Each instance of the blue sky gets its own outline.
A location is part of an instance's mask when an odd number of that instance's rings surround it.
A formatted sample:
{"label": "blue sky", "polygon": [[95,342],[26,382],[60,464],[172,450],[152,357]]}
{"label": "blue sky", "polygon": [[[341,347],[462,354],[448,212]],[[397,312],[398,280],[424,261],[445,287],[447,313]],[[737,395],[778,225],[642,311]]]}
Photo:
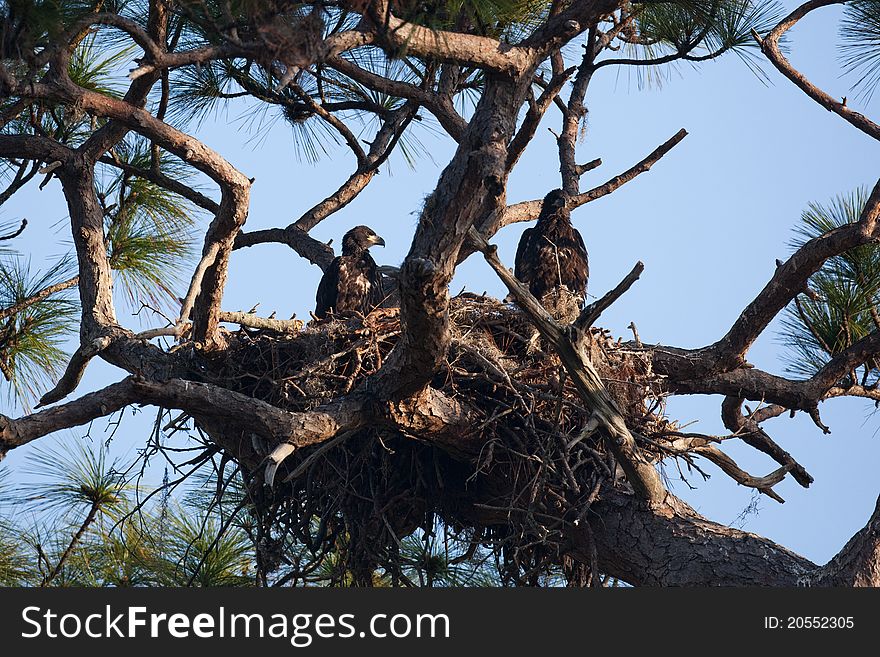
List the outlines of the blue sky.
{"label": "blue sky", "polygon": [[[772,275],[776,259],[788,256],[791,231],[805,205],[875,182],[880,172],[880,145],[808,99],[767,65],[767,86],[733,55],[698,66],[683,65],[658,89],[641,89],[628,73],[607,66],[596,75],[588,94],[589,119],[577,161],[601,157],[604,165],[582,177],[582,189],[595,186],[632,165],[684,126],[690,135],[651,170],[612,195],[576,210],[573,215],[591,254],[590,293],[600,295],[616,284],[638,259],[647,266],[639,282],[599,320],[616,335],[631,337],[626,325],[635,321],[643,341],[688,347],[706,345],[721,336]],[[786,500],[784,506],[761,496],[758,513],[736,521],[754,496],[707,463],[702,465],[713,477],[706,483],[695,472],[688,478],[695,491],[680,481],[674,467],[668,470],[672,490],[713,521],[736,524],[771,538],[819,563],[828,559],[866,522],[880,490],[874,471],[880,459],[880,416],[872,415],[873,405],[857,400],[835,400],[822,405],[823,420],[833,431],[826,437],[803,415],[769,421],[764,428],[812,473],[817,481],[807,490],[788,479],[776,488]],[[335,189],[354,167],[353,158],[341,147],[315,167],[296,160],[290,128],[280,120],[253,133],[253,112],[239,103],[207,121],[197,135],[255,181],[247,230],[285,225]],[[451,142],[422,127],[419,132],[429,153],[412,171],[398,154],[355,202],[314,229],[316,238],[336,240],[351,225],[367,223],[386,239],[387,248],[374,250],[379,263],[399,264],[407,251],[420,205],[453,151]],[[224,304],[225,310],[247,310],[260,301],[260,314],[307,318],[321,272],[283,246],[265,245],[234,253]],[[852,97],[849,78],[840,78],[836,50],[836,9],[826,9],[800,24],[791,35],[791,60],[816,83],[835,96],[850,96],[850,106],[880,116],[880,102],[866,104]],[[0,218],[6,222],[26,216],[32,224],[16,244],[37,263],[70,247],[63,232],[66,212],[58,183],[54,181],[41,193],[33,185],[4,206]],[[560,184],[554,139],[546,127],[558,129],[559,115],[551,108],[536,138],[512,176],[508,190],[509,202],[538,198]],[[704,433],[726,433],[720,421],[720,398],[694,397],[671,399],[668,414]],[[460,267],[452,287],[503,296],[503,287],[482,259],[472,257]],[[769,372],[783,372],[775,323],[750,351],[749,360]],[[117,449],[132,453],[147,440],[150,412],[125,423],[115,439]],[[727,442],[724,449],[753,475],[765,475],[776,468],[775,462],[747,447]],[[76,395],[122,378],[124,374],[95,361]],[[494,240],[509,265],[524,223],[505,228]],[[28,448],[14,450],[1,467],[17,470],[27,457]],[[139,324],[119,307],[120,321],[132,326]],[[63,433],[62,440],[80,439],[83,430]],[[96,438],[105,422],[91,431]]]}

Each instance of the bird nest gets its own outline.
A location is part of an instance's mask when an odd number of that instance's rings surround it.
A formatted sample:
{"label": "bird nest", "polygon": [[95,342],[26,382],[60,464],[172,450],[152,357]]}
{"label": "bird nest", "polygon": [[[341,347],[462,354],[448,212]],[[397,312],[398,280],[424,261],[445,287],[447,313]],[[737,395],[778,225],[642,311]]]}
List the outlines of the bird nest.
{"label": "bird nest", "polygon": [[[272,489],[263,484],[260,467],[249,473],[248,503],[258,526],[261,566],[270,571],[284,565],[290,582],[302,581],[332,554],[335,571],[330,580],[368,582],[377,568],[393,579],[401,577],[401,539],[420,530],[430,536],[439,526],[496,557],[503,576],[512,583],[536,583],[566,551],[565,527],[583,520],[604,485],[627,486],[599,431],[590,430],[590,414],[554,353],[546,347],[519,308],[486,296],[463,294],[451,300],[452,339],[447,359],[431,385],[469,410],[473,417],[468,444],[479,449],[459,452],[389,427],[369,427],[296,452],[283,463]],[[230,335],[230,347],[223,359],[209,368],[204,379],[291,411],[308,411],[351,391],[380,368],[400,336],[399,311],[388,307],[364,316],[345,316],[312,323],[295,335],[243,329]],[[591,360],[649,460],[662,458],[661,437],[673,425],[664,418],[661,378],[652,373],[647,359],[611,338],[606,330],[593,328],[587,342]],[[243,442],[243,436],[225,436],[225,445]],[[210,436],[224,429],[202,426]],[[569,576],[588,577],[584,569]]]}

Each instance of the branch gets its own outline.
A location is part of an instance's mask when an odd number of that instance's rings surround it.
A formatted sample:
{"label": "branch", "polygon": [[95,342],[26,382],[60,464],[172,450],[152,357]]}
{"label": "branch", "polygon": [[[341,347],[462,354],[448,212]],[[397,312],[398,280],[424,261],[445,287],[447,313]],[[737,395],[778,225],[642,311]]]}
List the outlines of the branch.
{"label": "branch", "polygon": [[532,66],[537,54],[528,48],[512,46],[488,37],[432,29],[404,21],[388,13],[382,28],[372,30],[377,44],[400,55],[404,54],[427,58],[438,61],[464,64],[510,76],[518,76]]}
{"label": "branch", "polygon": [[449,97],[402,82],[389,79],[370,72],[341,57],[335,57],[328,60],[326,64],[367,88],[394,97],[412,100],[424,107],[433,114],[444,129],[456,142],[460,141],[462,135],[467,125],[466,121],[457,113]]}
{"label": "branch", "polygon": [[355,156],[359,167],[364,166],[367,162],[367,157],[357,138],[345,123],[318,103],[310,96],[303,91],[297,84],[289,84],[290,87],[294,92],[313,113],[318,116],[337,131],[352,151]]}
{"label": "branch", "polygon": [[26,308],[47,298],[56,293],[76,286],[79,280],[78,275],[66,280],[46,287],[35,294],[11,306],[0,309],[0,321],[17,314]]}
{"label": "branch", "polygon": [[573,340],[568,337],[571,327],[562,327],[555,321],[526,287],[513,276],[497,257],[497,248],[487,242],[472,228],[468,236],[504,283],[518,304],[530,318],[543,337],[552,344],[575,384],[580,395],[593,411],[595,417],[608,435],[607,443],[626,474],[629,482],[640,497],[653,503],[661,503],[667,494],[656,470],[642,455],[620,412],[606,390],[587,354],[582,339]]}
{"label": "branch", "polygon": [[[634,166],[603,184],[586,192],[572,196],[569,205],[569,209],[573,209],[607,195],[615,191],[641,174],[650,170],[652,166],[687,136],[686,130],[682,129]],[[494,234],[497,230],[513,223],[531,221],[539,215],[542,201],[539,199],[515,204],[507,207],[501,216],[497,226],[490,234]]]}
{"label": "branch", "polygon": [[282,333],[298,333],[302,328],[304,324],[302,320],[292,318],[289,320],[279,320],[259,317],[252,313],[236,312],[222,312],[220,318],[222,322],[233,323],[250,328],[275,331]]}
{"label": "branch", "polygon": [[508,171],[512,170],[533,138],[542,118],[548,109],[558,97],[565,84],[576,69],[572,67],[555,76],[543,86],[542,92],[538,99],[530,102],[528,111],[519,130],[512,140],[509,146],[506,167]]}
{"label": "branch", "polygon": [[[28,172],[28,161],[24,160],[19,167],[15,176],[6,189],[0,192],[0,206],[7,201],[20,189],[36,176],[39,170],[39,160],[33,161],[30,165],[30,169]],[[21,229],[17,234],[1,239],[10,239],[18,235],[23,230],[27,223],[25,219]]]}
{"label": "branch", "polygon": [[61,570],[85,532],[91,525],[95,519],[101,507],[101,503],[95,500],[91,505],[88,513],[78,529],[72,537],[70,542],[54,567],[43,579],[40,584],[41,588],[47,586],[61,571]]}
{"label": "branch", "polygon": [[[382,399],[397,399],[410,397],[426,387],[443,364],[450,342],[449,288],[468,229],[479,219],[496,213],[503,206],[507,177],[505,166],[508,140],[515,130],[518,111],[525,99],[529,87],[516,79],[488,74],[482,97],[450,163],[444,169],[433,192],[425,201],[410,250],[400,269],[399,280],[402,336],[376,377],[367,379]],[[528,80],[534,75],[534,70],[528,70]]]}
{"label": "branch", "polygon": [[774,66],[808,96],[829,111],[833,112],[866,134],[880,141],[880,126],[861,114],[847,107],[845,102],[839,101],[814,85],[802,74],[794,68],[781,52],[778,42],[781,37],[801,19],[814,10],[831,5],[844,4],[847,0],[812,0],[797,8],[780,22],[765,38],[761,39],[757,33],[753,32],[753,36],[763,52]]}
{"label": "branch", "polygon": [[733,459],[717,448],[711,445],[704,445],[693,448],[692,452],[701,455],[715,464],[725,473],[741,485],[755,489],[780,503],[784,503],[784,499],[772,490],[772,486],[782,481],[789,470],[789,466],[784,466],[764,477],[755,477],[740,468]]}
{"label": "branch", "polygon": [[580,331],[585,331],[597,321],[601,314],[626,292],[638,279],[644,270],[644,264],[639,260],[630,272],[617,286],[602,297],[584,308],[577,319],[572,323],[572,327]]}
{"label": "branch", "polygon": [[214,265],[220,250],[220,243],[208,243],[206,239],[206,245],[199,263],[194,271],[187,293],[181,305],[181,309],[177,324],[178,328],[188,322],[197,298],[203,288],[203,283],[205,274],[209,267]]}
{"label": "branch", "polygon": [[787,260],[777,267],[772,278],[758,295],[745,309],[726,335],[708,348],[714,353],[718,369],[728,369],[740,363],[751,345],[781,310],[798,294],[805,288],[810,277],[819,270],[827,259],[858,246],[874,242],[879,232],[878,225],[880,218],[880,181],[877,182],[857,222],[837,228],[810,240],[801,247]]}
{"label": "branch", "polygon": [[791,472],[793,478],[802,486],[806,488],[814,481],[813,477],[785,450],[773,441],[759,425],[754,415],[747,417],[742,414],[741,409],[744,399],[729,396],[722,402],[721,415],[724,425],[748,445],[768,455]]}
{"label": "branch", "polygon": [[28,220],[25,218],[21,220],[20,227],[13,232],[6,235],[0,236],[0,241],[5,241],[13,239],[21,235],[26,228],[28,224]]}
{"label": "branch", "polygon": [[320,267],[323,272],[335,257],[333,249],[326,244],[315,239],[294,225],[283,229],[276,228],[246,232],[241,232],[237,235],[233,248],[238,249],[265,243],[279,243],[286,244],[298,254],[312,263]]}
{"label": "branch", "polygon": [[275,242],[287,244],[301,256],[325,270],[334,259],[334,252],[329,246],[316,240],[308,235],[308,231],[329,216],[347,206],[362,192],[377,173],[418,111],[418,105],[414,102],[408,102],[402,107],[390,113],[376,134],[365,159],[348,179],[332,194],[311,208],[285,229],[277,228],[238,233],[232,249],[238,249],[263,243]]}
{"label": "branch", "polygon": [[[362,425],[368,418],[363,401],[352,395],[309,412],[297,413],[284,411],[262,401],[213,385],[178,379],[154,382],[129,377],[120,382],[70,402],[14,420],[0,415],[0,454],[59,430],[79,426],[117,411],[131,404],[151,404],[167,408],[176,408],[196,416],[201,414],[220,419],[230,426],[253,432],[275,441],[285,441],[297,447],[318,443],[332,437],[341,430],[352,430]],[[238,454],[243,450],[237,445],[232,450]]]}
{"label": "branch", "polygon": [[115,167],[130,175],[145,179],[190,201],[197,206],[215,214],[219,211],[219,204],[215,201],[179,181],[169,177],[160,171],[149,169],[142,169],[108,156],[103,156],[99,159],[100,163]]}
{"label": "branch", "polygon": [[292,225],[307,232],[329,216],[345,207],[356,198],[378,172],[379,168],[387,159],[419,109],[417,102],[410,101],[387,117],[371,143],[369,151],[350,178],[335,192],[306,212]]}
{"label": "branch", "polygon": [[73,354],[67,366],[64,374],[53,389],[43,395],[36,407],[37,408],[51,404],[64,398],[76,388],[83,376],[90,360],[107,348],[111,342],[111,337],[103,336],[85,344],[81,344]]}
{"label": "branch", "polygon": [[[52,84],[34,84],[27,87],[30,96],[74,104],[90,113],[112,119],[143,135],[212,178],[221,186],[222,194],[217,214],[206,232],[203,255],[217,243],[219,250],[215,263],[207,271],[194,309],[193,326],[194,338],[210,349],[220,345],[222,339],[218,332],[220,305],[228,269],[229,256],[237,232],[247,217],[250,181],[223,158],[199,141],[158,120],[146,111],[119,100],[78,87],[67,78],[63,77]],[[89,253],[103,253],[102,214],[99,209],[89,207],[85,210],[97,210],[100,219],[70,216],[81,267]],[[91,181],[92,175],[83,176],[87,164],[82,162],[66,173],[62,167],[59,177],[66,178],[65,193],[69,205],[81,205],[80,199],[86,197],[91,206],[95,190],[79,189],[85,179]],[[93,319],[103,326],[115,324],[112,309],[112,296],[109,290],[109,273],[101,274],[99,298],[103,304]],[[94,286],[80,269],[81,289],[93,296]],[[85,220],[92,224],[88,237],[76,238]],[[93,311],[89,303],[83,303],[84,313]]]}

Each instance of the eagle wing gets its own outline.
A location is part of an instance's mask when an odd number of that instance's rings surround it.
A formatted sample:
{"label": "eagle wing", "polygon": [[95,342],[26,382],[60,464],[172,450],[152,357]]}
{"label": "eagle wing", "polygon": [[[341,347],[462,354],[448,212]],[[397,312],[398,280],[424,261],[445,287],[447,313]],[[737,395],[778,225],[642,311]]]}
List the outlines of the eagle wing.
{"label": "eagle wing", "polygon": [[580,233],[576,228],[572,227],[573,239],[572,249],[574,262],[572,264],[571,282],[573,286],[572,292],[578,295],[586,296],[586,292],[589,275],[589,267],[588,254],[582,237]]}
{"label": "eagle wing", "polygon": [[338,295],[339,279],[339,273],[341,258],[337,256],[324,272],[318,286],[316,297],[316,306],[314,314],[319,318],[324,318],[331,310],[336,308]]}
{"label": "eagle wing", "polygon": [[381,272],[372,257],[367,254],[370,262],[370,266],[367,274],[371,282],[368,308],[364,309],[364,315],[370,312],[374,309],[383,305],[390,291],[386,292]]}
{"label": "eagle wing", "polygon": [[532,240],[535,230],[534,228],[528,228],[523,232],[519,241],[517,251],[515,257],[515,263],[514,274],[516,278],[528,286],[532,278],[532,264],[526,253],[530,250]]}

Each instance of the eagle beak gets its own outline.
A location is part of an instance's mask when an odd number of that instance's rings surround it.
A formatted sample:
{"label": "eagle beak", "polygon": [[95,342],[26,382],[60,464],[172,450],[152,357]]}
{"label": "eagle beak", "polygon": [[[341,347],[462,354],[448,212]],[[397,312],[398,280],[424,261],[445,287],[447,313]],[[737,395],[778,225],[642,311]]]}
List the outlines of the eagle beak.
{"label": "eagle beak", "polygon": [[386,244],[383,238],[377,235],[375,235],[370,238],[371,239],[371,243],[372,245],[376,245],[384,247],[386,246]]}

